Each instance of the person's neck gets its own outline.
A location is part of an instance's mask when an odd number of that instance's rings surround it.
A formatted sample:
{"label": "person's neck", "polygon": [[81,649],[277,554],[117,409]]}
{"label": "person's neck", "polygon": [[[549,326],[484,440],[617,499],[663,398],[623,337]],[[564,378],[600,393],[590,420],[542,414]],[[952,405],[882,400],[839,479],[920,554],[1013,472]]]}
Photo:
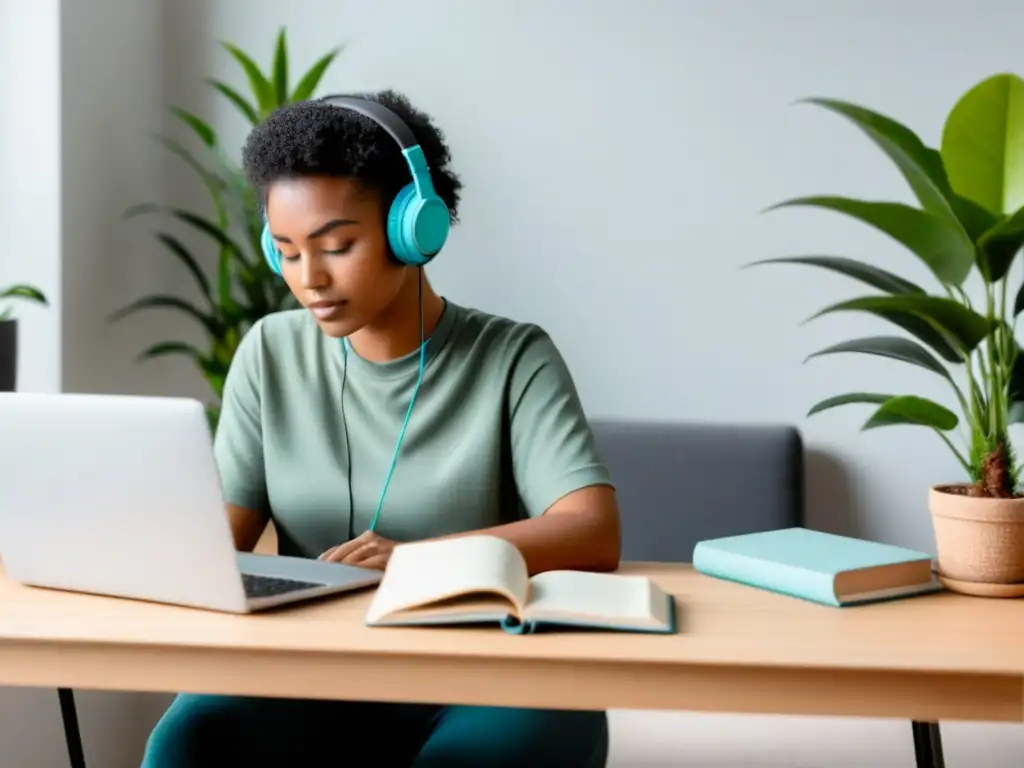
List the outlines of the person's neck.
{"label": "person's neck", "polygon": [[[416,350],[420,345],[419,275],[413,272],[392,304],[375,323],[362,328],[348,337],[352,349],[364,359],[373,362],[385,362],[402,357]],[[435,292],[424,274],[422,278],[423,338],[429,338],[438,324],[445,308],[445,301]]]}

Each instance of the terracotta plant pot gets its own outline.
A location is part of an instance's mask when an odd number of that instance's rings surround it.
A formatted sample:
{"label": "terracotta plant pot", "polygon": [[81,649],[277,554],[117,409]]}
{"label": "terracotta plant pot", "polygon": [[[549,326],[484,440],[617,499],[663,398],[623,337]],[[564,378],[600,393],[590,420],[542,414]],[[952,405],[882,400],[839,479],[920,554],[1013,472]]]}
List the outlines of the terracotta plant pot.
{"label": "terracotta plant pot", "polygon": [[1024,498],[999,499],[969,496],[962,492],[964,486],[941,485],[930,488],[929,502],[937,548],[939,573],[947,587],[955,591],[988,596],[1024,596]]}

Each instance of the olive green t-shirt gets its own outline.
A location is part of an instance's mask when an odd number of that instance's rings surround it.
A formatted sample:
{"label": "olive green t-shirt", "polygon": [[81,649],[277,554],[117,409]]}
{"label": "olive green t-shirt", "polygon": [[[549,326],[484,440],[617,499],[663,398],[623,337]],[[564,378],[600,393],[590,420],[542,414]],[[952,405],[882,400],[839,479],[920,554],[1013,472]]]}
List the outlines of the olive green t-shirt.
{"label": "olive green t-shirt", "polygon": [[[385,538],[401,542],[484,528],[539,515],[562,496],[582,487],[612,483],[598,452],[571,376],[552,339],[539,327],[448,303],[428,343],[425,372],[375,530]],[[281,554],[312,557],[367,530],[374,515],[419,372],[420,351],[386,363],[370,363],[340,341],[324,335],[309,312],[301,308],[267,316],[253,326],[238,346],[226,383],[214,445],[225,501],[266,514],[276,524]]]}

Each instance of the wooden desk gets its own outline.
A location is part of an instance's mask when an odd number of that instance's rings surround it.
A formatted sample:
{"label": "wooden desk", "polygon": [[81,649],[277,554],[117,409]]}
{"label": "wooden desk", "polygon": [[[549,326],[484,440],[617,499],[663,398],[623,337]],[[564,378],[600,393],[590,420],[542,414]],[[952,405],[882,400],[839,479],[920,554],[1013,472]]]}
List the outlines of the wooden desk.
{"label": "wooden desk", "polygon": [[22,587],[0,577],[0,684],[141,691],[174,691],[578,708],[634,708],[907,718],[920,721],[971,720],[1022,722],[1024,714],[1024,604],[944,594],[842,610],[825,607],[705,577],[682,565],[624,567],[623,571],[647,573],[678,597],[680,633],[674,637],[572,632],[510,637],[498,629],[370,629],[361,625],[369,591],[264,615],[242,616]]}

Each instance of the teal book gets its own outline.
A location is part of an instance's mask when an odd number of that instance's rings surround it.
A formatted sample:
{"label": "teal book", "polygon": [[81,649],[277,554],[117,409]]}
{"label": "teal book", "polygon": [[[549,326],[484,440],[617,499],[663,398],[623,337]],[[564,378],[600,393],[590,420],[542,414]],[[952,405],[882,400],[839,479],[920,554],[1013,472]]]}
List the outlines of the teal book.
{"label": "teal book", "polygon": [[484,534],[400,544],[395,547],[365,616],[365,624],[373,627],[490,624],[514,635],[563,628],[663,634],[675,634],[677,626],[674,597],[645,576],[565,570],[543,572],[530,577],[525,560],[515,546],[501,538]]}
{"label": "teal book", "polygon": [[925,553],[890,545],[797,527],[700,541],[695,547],[692,559],[694,568],[703,574],[827,605],[840,607],[895,599],[937,591],[943,587],[932,572],[932,557]]}

